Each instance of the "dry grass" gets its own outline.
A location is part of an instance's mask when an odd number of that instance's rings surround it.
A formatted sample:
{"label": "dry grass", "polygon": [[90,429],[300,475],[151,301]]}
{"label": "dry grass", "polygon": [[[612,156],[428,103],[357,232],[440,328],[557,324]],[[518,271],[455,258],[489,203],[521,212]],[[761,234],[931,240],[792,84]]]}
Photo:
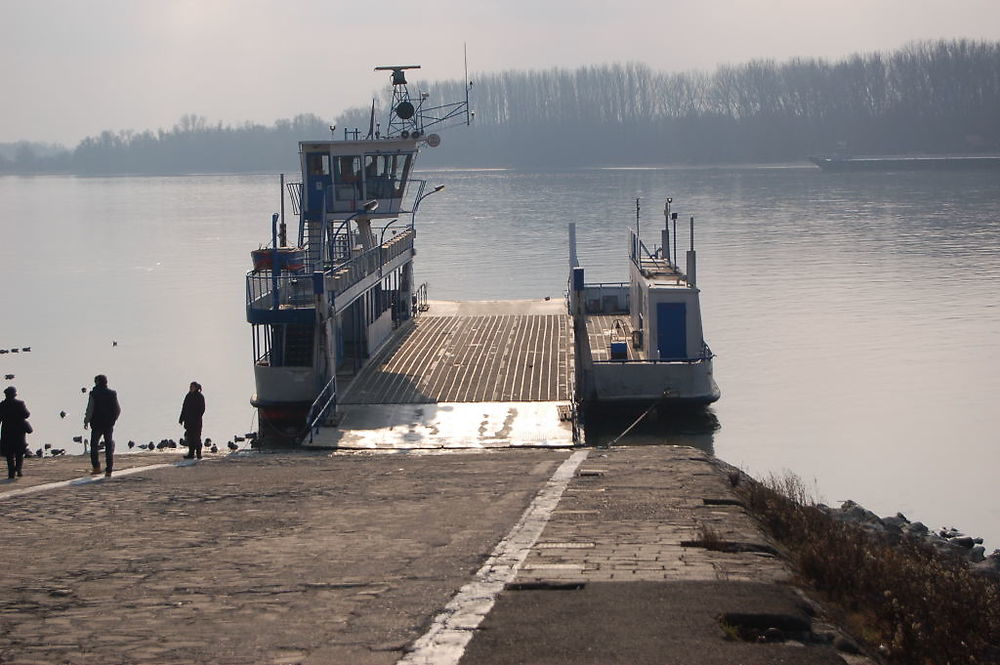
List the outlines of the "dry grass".
{"label": "dry grass", "polygon": [[847,625],[858,638],[883,655],[888,662],[912,665],[967,665],[977,663],[1000,663],[1000,582],[973,575],[963,560],[938,554],[924,542],[905,540],[895,546],[855,526],[836,521],[814,505],[799,477],[789,474],[759,482],[742,482],[737,490],[753,515],[788,550],[800,575],[843,611]]}
{"label": "dry grass", "polygon": [[699,545],[709,550],[722,550],[724,546],[725,542],[719,533],[710,524],[699,524],[699,532],[700,540],[698,541]]}

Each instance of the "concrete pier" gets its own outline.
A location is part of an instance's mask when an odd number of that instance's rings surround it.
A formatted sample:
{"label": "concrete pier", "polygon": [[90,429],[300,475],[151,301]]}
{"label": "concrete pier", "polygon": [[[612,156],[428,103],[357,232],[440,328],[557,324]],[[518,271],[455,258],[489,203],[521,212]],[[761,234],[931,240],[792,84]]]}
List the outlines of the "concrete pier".
{"label": "concrete pier", "polygon": [[[828,640],[800,638],[834,633],[791,586],[788,568],[734,499],[725,471],[711,458],[691,447],[499,450],[245,453],[188,463],[177,454],[122,455],[115,478],[90,480],[86,457],[28,460],[22,480],[0,484],[5,564],[0,579],[0,662],[6,664],[205,663],[223,664],[560,663],[862,663],[834,650]],[[780,616],[792,641],[762,644],[733,639],[719,620],[724,616]],[[707,532],[743,547],[713,551],[697,544]]]}

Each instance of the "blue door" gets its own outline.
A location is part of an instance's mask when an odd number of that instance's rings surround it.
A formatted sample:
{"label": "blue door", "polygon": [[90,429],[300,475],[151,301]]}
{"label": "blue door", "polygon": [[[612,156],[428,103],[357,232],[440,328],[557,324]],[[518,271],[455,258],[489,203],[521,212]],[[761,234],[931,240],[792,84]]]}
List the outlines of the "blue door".
{"label": "blue door", "polygon": [[330,159],[328,154],[319,152],[307,153],[306,164],[307,168],[305,176],[306,180],[304,190],[305,202],[305,218],[310,221],[320,221],[324,207],[329,211],[333,209],[329,202],[323,201],[328,195],[332,182],[332,178],[330,170]]}
{"label": "blue door", "polygon": [[686,326],[686,303],[657,303],[657,342],[660,359],[682,359],[687,357]]}

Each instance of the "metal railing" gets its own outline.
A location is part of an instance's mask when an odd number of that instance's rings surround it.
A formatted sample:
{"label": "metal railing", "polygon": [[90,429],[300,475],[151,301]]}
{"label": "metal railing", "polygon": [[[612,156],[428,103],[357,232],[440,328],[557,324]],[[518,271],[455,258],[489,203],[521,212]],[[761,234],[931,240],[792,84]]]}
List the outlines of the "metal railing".
{"label": "metal railing", "polygon": [[411,228],[404,228],[384,242],[379,246],[383,254],[381,263],[386,264],[405,252],[412,249],[414,245],[415,234],[415,230]]}
{"label": "metal railing", "polygon": [[660,250],[650,251],[639,237],[634,230],[630,230],[630,248],[629,257],[632,263],[642,270],[650,269],[682,277],[684,276],[679,269],[669,256],[659,256]]}
{"label": "metal railing", "polygon": [[308,435],[308,443],[313,443],[315,433],[316,433],[329,412],[331,405],[335,407],[337,394],[336,385],[336,373],[323,388],[312,404],[306,418],[306,424],[307,430],[303,435],[301,443],[304,444]]}
{"label": "metal railing", "polygon": [[[247,305],[250,310],[257,311],[312,307],[314,303],[313,285],[309,276],[294,274],[273,275],[270,270],[247,273]],[[334,296],[339,295],[367,277],[376,274],[381,275],[383,266],[413,248],[415,231],[406,227],[383,244],[352,258],[346,258],[325,271],[326,276],[333,279],[329,289]]]}
{"label": "metal railing", "polygon": [[630,364],[635,365],[644,364],[653,365],[678,364],[676,365],[686,364],[691,365],[711,361],[715,356],[707,344],[703,344],[700,356],[688,358],[660,359],[636,359],[592,360],[594,365],[616,364],[619,365]]}
{"label": "metal railing", "polygon": [[579,297],[583,300],[585,314],[623,314],[629,312],[630,302],[630,284],[625,282],[602,283],[586,283],[579,293]]}
{"label": "metal railing", "polygon": [[301,206],[303,190],[303,182],[287,182],[286,186],[291,204],[292,210],[295,215],[299,215],[301,210]]}
{"label": "metal railing", "polygon": [[412,316],[416,317],[418,313],[426,311],[429,309],[428,296],[428,283],[424,282],[419,285],[413,296],[413,307]]}
{"label": "metal railing", "polygon": [[366,278],[374,274],[381,275],[383,266],[407,251],[412,250],[415,236],[413,229],[405,229],[383,244],[332,267],[325,273],[333,279],[330,290],[335,296],[340,294]]}
{"label": "metal railing", "polygon": [[269,271],[247,273],[246,285],[247,305],[248,310],[263,312],[269,310],[289,309],[307,307],[312,307],[314,303],[313,289],[311,280],[305,275],[274,275]]}

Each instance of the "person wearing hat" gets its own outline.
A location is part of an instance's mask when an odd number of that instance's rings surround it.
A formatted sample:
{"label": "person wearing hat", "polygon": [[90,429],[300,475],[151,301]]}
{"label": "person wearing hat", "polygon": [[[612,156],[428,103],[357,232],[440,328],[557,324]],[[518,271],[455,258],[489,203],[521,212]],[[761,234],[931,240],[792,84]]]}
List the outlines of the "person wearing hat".
{"label": "person wearing hat", "polygon": [[15,399],[17,392],[15,387],[11,386],[4,390],[5,399],[0,402],[0,450],[6,459],[9,479],[14,479],[22,476],[22,465],[27,447],[26,434],[32,431],[27,419],[30,415],[23,401]]}
{"label": "person wearing hat", "polygon": [[183,401],[182,408],[178,422],[185,427],[184,440],[188,448],[188,454],[183,457],[187,459],[202,458],[202,442],[201,438],[202,426],[202,419],[205,409],[205,399],[201,392],[202,386],[197,382],[192,380],[188,392]]}

